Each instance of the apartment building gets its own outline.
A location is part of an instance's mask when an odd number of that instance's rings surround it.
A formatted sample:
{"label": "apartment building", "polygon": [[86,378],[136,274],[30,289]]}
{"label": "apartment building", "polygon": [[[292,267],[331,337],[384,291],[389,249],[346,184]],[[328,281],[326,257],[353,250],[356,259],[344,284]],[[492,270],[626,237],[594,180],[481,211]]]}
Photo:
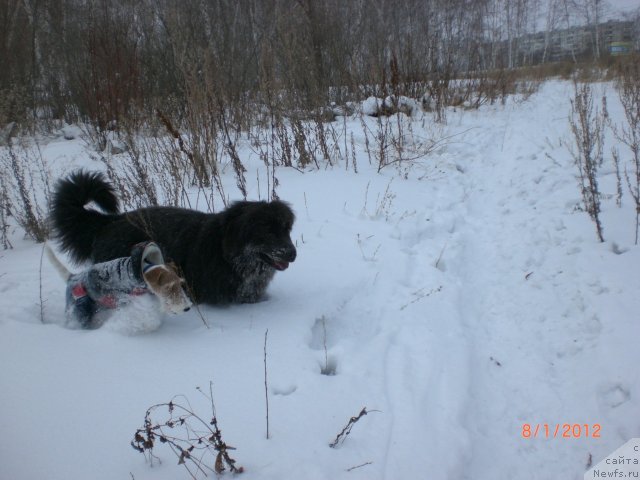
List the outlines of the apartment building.
{"label": "apartment building", "polygon": [[640,50],[640,21],[636,19],[627,21],[610,21],[598,25],[580,26],[548,32],[540,32],[524,36],[518,39],[518,56],[525,63],[534,63],[591,57],[597,57],[609,54],[616,55],[622,55]]}

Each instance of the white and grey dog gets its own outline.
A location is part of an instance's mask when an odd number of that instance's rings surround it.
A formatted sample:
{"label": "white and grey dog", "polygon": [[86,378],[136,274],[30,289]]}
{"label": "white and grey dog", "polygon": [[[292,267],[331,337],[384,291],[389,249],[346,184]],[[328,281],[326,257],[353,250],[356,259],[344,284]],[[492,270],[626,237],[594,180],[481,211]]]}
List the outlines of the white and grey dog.
{"label": "white and grey dog", "polygon": [[[130,333],[155,329],[160,325],[162,311],[176,314],[189,310],[193,304],[185,291],[185,283],[171,264],[165,264],[161,249],[153,242],[145,242],[134,246],[130,256],[92,265],[89,269],[78,273],[71,273],[58,259],[49,245],[45,245],[48,257],[67,283],[66,296],[66,314],[69,325],[89,329],[98,328],[116,312],[123,313],[122,307],[132,305],[125,310],[132,315],[119,315],[118,323]],[[157,301],[149,301],[149,297],[155,297],[160,302],[160,309]]]}

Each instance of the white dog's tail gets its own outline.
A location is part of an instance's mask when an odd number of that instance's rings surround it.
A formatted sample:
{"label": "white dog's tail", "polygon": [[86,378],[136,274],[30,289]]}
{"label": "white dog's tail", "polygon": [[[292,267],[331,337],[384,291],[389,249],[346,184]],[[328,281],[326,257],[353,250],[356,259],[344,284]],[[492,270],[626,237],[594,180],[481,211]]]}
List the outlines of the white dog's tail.
{"label": "white dog's tail", "polygon": [[71,273],[60,261],[55,254],[55,253],[48,243],[45,243],[44,247],[47,255],[51,263],[55,268],[63,279],[67,281],[71,275]]}

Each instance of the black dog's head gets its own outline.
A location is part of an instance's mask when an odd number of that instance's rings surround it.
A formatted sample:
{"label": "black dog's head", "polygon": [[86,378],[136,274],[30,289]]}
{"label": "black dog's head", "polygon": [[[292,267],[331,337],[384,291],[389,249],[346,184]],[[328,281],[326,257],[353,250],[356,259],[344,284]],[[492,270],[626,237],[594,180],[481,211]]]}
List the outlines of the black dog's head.
{"label": "black dog's head", "polygon": [[226,259],[231,262],[242,257],[253,257],[277,270],[285,270],[296,257],[296,250],[290,238],[290,234],[295,218],[294,214],[288,205],[279,201],[266,202],[262,201],[256,202],[235,202],[225,213],[224,226],[223,252]]}

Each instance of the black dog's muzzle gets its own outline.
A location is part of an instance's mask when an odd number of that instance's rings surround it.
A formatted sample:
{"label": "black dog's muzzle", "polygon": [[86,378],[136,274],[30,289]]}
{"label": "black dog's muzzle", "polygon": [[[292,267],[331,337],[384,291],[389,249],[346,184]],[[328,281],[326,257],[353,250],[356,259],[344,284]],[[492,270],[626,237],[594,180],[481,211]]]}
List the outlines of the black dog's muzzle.
{"label": "black dog's muzzle", "polygon": [[297,256],[297,252],[294,246],[291,244],[289,246],[274,250],[268,253],[261,254],[262,259],[267,263],[277,270],[282,271],[287,269],[290,263],[294,262]]}

